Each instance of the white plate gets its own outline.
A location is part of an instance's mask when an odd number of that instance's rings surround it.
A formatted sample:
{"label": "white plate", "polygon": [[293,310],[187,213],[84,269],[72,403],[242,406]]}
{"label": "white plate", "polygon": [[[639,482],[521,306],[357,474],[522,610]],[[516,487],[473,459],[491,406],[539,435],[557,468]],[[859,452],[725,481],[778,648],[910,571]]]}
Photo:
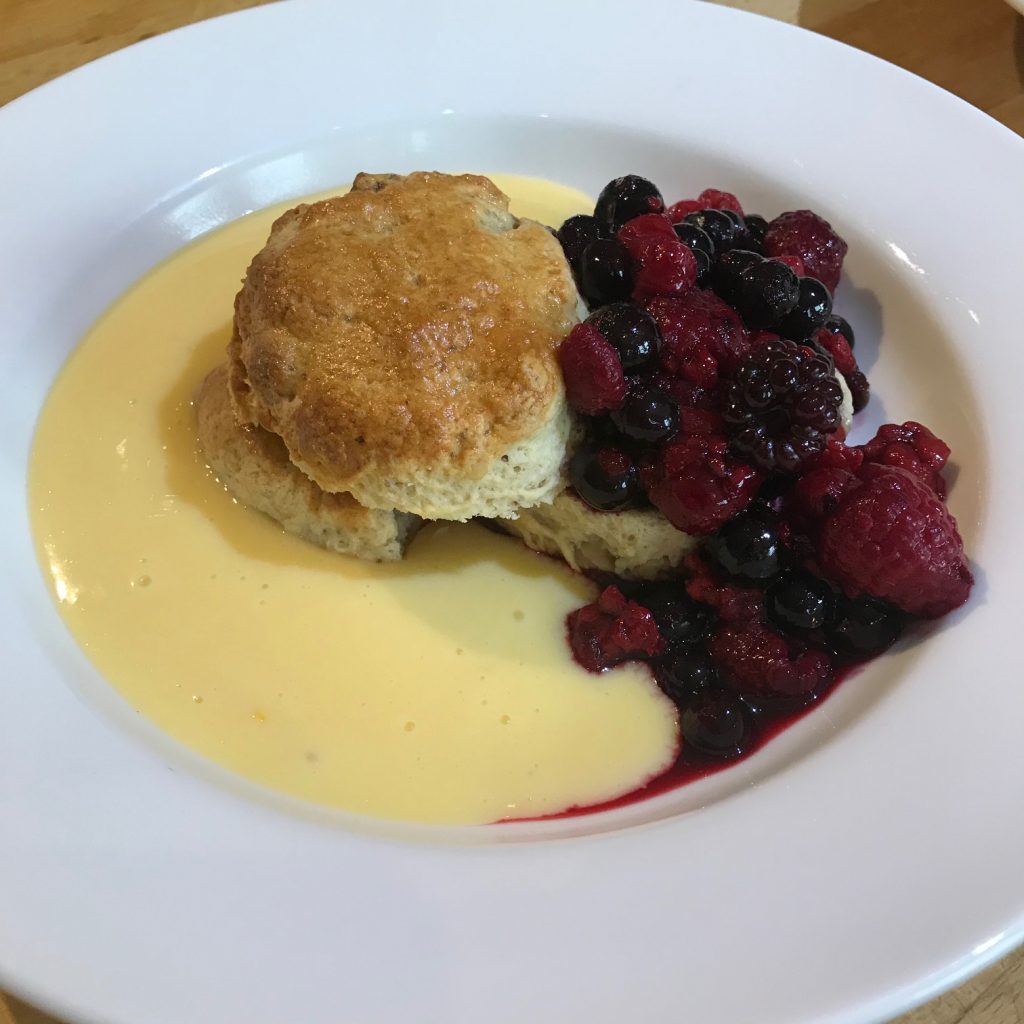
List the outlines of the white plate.
{"label": "white plate", "polygon": [[[145,42],[56,81],[0,111],[0,371],[2,402],[0,641],[0,973],[4,984],[67,1015],[116,1024],[331,1022],[713,1021],[734,1024],[877,1021],[931,996],[1008,950],[1024,931],[1024,693],[1019,640],[1023,452],[1015,412],[1020,399],[1024,142],[964,103],[899,70],[810,33],[701,3],[488,4],[402,0],[388,5],[311,3],[267,6]],[[675,197],[709,185],[731,188],[764,214],[809,204],[836,222],[853,246],[837,307],[854,321],[878,396],[872,414],[924,419],[953,444],[959,471],[952,498],[980,579],[972,604],[928,638],[880,661],[753,759],[710,780],[619,813],[532,826],[448,830],[380,826],[273,798],[192,757],[139,721],[91,669],[52,609],[31,552],[24,484],[33,421],[58,366],[95,316],[145,270],[189,239],[253,208],[343,181],[360,169],[499,169],[549,176],[592,190],[626,170],[649,174]]]}

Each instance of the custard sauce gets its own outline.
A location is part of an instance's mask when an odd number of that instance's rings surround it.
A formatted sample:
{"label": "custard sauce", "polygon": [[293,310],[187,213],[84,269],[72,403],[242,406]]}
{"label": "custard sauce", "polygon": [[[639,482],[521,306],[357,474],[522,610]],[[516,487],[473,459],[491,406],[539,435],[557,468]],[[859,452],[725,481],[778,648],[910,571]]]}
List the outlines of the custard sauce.
{"label": "custard sauce", "polygon": [[[112,306],[74,352],[53,387],[39,420],[30,473],[30,500],[38,555],[65,624],[103,675],[133,707],[187,746],[243,776],[301,799],[379,817],[427,822],[474,823],[545,814],[609,799],[637,788],[672,763],[678,736],[673,708],[642,669],[625,666],[600,676],[589,675],[572,662],[564,634],[565,615],[592,594],[592,586],[562,566],[476,524],[429,525],[414,541],[402,564],[363,563],[308,545],[232,499],[208,468],[197,445],[192,395],[205,374],[225,356],[234,296],[249,260],[262,245],[283,206],[252,214],[198,240],[150,273]],[[497,175],[515,213],[553,224],[592,205],[582,193],[541,180]]]}

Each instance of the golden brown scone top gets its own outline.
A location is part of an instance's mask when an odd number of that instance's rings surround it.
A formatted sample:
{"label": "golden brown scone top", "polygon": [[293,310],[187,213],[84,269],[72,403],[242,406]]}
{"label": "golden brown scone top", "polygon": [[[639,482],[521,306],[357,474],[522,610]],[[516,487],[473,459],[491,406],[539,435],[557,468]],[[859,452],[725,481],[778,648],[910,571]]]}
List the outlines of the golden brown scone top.
{"label": "golden brown scone top", "polygon": [[230,349],[233,393],[241,418],[282,435],[295,462],[326,490],[348,490],[364,474],[397,478],[440,470],[478,478],[515,443],[539,431],[564,393],[555,350],[576,319],[576,291],[558,242],[543,226],[511,217],[507,198],[486,177],[419,172],[407,176],[359,174],[350,193],[290,210],[275,222],[266,247],[253,259],[235,305],[235,332]]}

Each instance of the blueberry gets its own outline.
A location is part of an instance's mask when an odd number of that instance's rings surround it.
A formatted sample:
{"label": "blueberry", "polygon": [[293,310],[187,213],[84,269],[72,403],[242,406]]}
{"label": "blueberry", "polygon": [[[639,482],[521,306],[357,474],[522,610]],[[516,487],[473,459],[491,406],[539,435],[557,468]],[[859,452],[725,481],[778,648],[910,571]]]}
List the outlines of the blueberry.
{"label": "blueberry", "polygon": [[754,251],[763,252],[765,234],[768,226],[768,222],[764,217],[754,214],[750,214],[745,217],[746,228],[748,237],[747,242],[749,248]]}
{"label": "blueberry", "polygon": [[662,336],[658,324],[647,312],[628,302],[616,302],[596,310],[586,321],[593,324],[617,351],[624,370],[628,373],[642,368],[656,362],[661,350]]}
{"label": "blueberry", "polygon": [[705,690],[680,712],[680,731],[682,742],[682,756],[685,760],[701,762],[732,760],[744,755],[754,738],[754,729],[748,710],[739,697],[731,692],[719,690]]}
{"label": "blueberry", "polygon": [[733,245],[736,247],[746,247],[746,243],[748,238],[748,233],[745,220],[743,216],[735,211],[730,209],[722,208],[719,212],[723,213],[733,224],[735,229]]}
{"label": "blueberry", "polygon": [[853,349],[855,344],[855,340],[853,328],[846,319],[837,314],[833,313],[824,323],[824,327],[831,332],[840,334],[844,337],[851,349]]}
{"label": "blueberry", "polygon": [[640,488],[635,464],[627,453],[618,448],[586,445],[576,451],[570,462],[569,478],[579,497],[587,504],[599,511],[618,511],[634,505],[640,497]]}
{"label": "blueberry", "polygon": [[800,277],[799,282],[799,295],[796,303],[791,311],[777,322],[775,328],[783,337],[801,341],[811,336],[815,329],[822,326],[831,314],[832,302],[831,294],[823,283],[812,277]]}
{"label": "blueberry", "polygon": [[647,386],[640,386],[633,389],[620,409],[611,414],[611,418],[622,434],[633,440],[653,444],[668,439],[677,431],[679,419],[679,406],[676,400],[658,389]]}
{"label": "blueberry", "polygon": [[598,239],[602,234],[600,225],[594,217],[587,215],[577,215],[567,219],[555,233],[561,245],[567,261],[574,272],[578,273],[581,258],[584,250],[589,243]]}
{"label": "blueberry", "polygon": [[699,251],[703,251],[709,260],[713,260],[716,254],[714,242],[709,234],[705,231],[693,224],[684,221],[673,225],[677,237],[692,249],[695,254]]}
{"label": "blueberry", "polygon": [[663,198],[657,187],[650,181],[638,175],[630,174],[613,180],[601,191],[595,207],[594,216],[610,233],[616,233],[627,221],[644,214],[664,212],[665,206]]}
{"label": "blueberry", "polygon": [[782,547],[774,517],[756,512],[748,512],[738,515],[726,523],[706,543],[708,553],[729,575],[746,582],[760,582],[768,580],[780,570],[782,563]]}
{"label": "blueberry", "polygon": [[831,619],[835,604],[834,592],[827,582],[804,570],[795,570],[776,581],[766,591],[765,608],[769,621],[782,631],[809,632],[823,628]]}
{"label": "blueberry", "polygon": [[683,217],[683,222],[698,227],[710,236],[715,245],[716,253],[720,255],[733,247],[744,234],[731,217],[729,217],[726,211],[710,209],[691,212]]}
{"label": "blueberry", "polygon": [[692,250],[697,264],[697,271],[696,282],[698,286],[705,287],[709,283],[712,265],[711,258],[701,249]]}
{"label": "blueberry", "polygon": [[636,600],[650,610],[666,643],[672,646],[696,644],[708,639],[717,625],[717,614],[713,608],[689,598],[679,584],[655,584],[647,587]]}
{"label": "blueberry", "polygon": [[736,305],[748,326],[757,329],[765,329],[784,317],[795,307],[799,296],[799,280],[796,274],[784,264],[774,260],[764,260],[747,267],[740,275],[735,287]]}
{"label": "blueberry", "polygon": [[741,274],[753,266],[763,262],[763,256],[748,250],[734,249],[719,256],[712,269],[711,276],[712,289],[729,304],[735,304]]}
{"label": "blueberry", "polygon": [[883,652],[898,638],[904,627],[905,617],[899,610],[886,602],[872,597],[863,596],[852,599],[840,601],[833,622],[826,630],[826,639],[838,655],[849,660],[866,660]]}
{"label": "blueberry", "polygon": [[618,239],[600,238],[589,243],[583,250],[580,263],[580,289],[585,300],[591,308],[626,299],[632,290],[632,276],[628,251]]}
{"label": "blueberry", "polygon": [[682,709],[692,705],[701,693],[717,683],[717,668],[709,656],[701,650],[685,648],[667,655],[658,665],[655,672],[658,684],[665,694]]}

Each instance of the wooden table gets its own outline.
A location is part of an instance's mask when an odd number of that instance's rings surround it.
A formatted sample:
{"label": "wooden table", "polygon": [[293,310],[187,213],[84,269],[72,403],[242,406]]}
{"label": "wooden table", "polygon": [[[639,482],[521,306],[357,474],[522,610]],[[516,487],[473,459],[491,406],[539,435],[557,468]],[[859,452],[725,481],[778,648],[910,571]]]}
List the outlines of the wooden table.
{"label": "wooden table", "polygon": [[[728,0],[734,5],[792,21],[902,65],[965,99],[1024,136],[1024,21],[1000,0]],[[66,71],[109,52],[164,31],[202,19],[256,5],[264,0],[0,0],[0,105]],[[1024,953],[1022,949],[951,993],[900,1019],[898,1024],[1024,1024]],[[0,995],[0,1024],[9,1024],[8,1015],[17,1024],[55,1024],[52,1018],[14,998]]]}

